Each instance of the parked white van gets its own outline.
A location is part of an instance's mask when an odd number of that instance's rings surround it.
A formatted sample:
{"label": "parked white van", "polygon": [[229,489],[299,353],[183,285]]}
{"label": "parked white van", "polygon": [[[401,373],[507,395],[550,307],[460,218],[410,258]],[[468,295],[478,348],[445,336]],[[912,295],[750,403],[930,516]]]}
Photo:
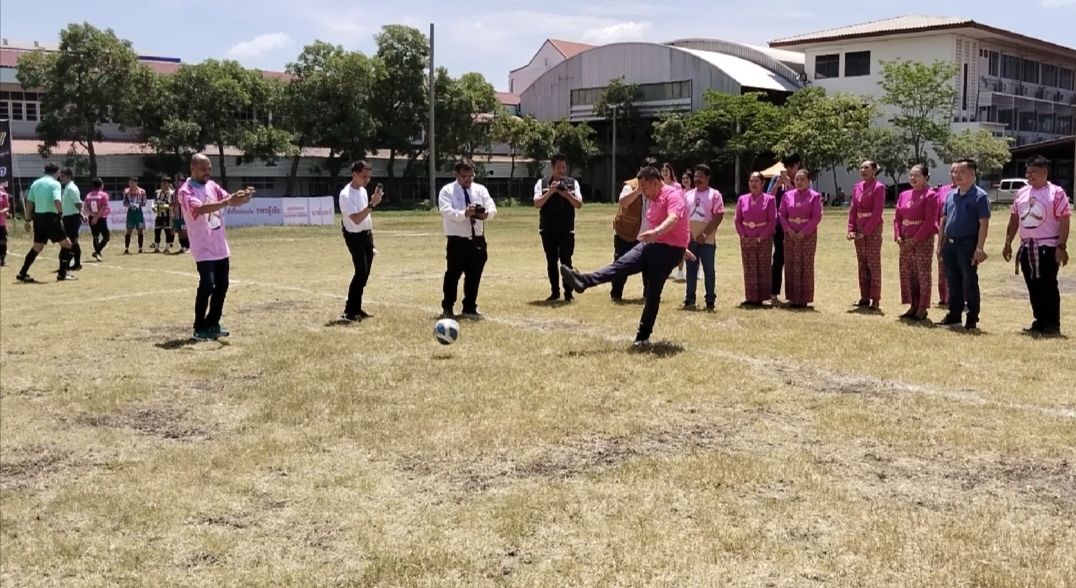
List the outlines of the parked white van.
{"label": "parked white van", "polygon": [[1026,178],[1011,178],[1009,179],[1002,179],[995,190],[991,202],[993,204],[1012,204],[1019,190],[1028,185]]}

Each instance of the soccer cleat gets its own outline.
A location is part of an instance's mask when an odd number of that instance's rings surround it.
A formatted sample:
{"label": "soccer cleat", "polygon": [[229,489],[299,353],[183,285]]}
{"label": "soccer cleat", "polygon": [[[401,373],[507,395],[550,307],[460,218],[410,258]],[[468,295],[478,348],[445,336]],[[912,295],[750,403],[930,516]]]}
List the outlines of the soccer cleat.
{"label": "soccer cleat", "polygon": [[143,254],[143,249],[141,248],[138,249],[138,254]]}
{"label": "soccer cleat", "polygon": [[59,274],[56,279],[59,281],[75,281],[79,278],[70,274]]}
{"label": "soccer cleat", "polygon": [[24,283],[36,283],[36,280],[27,274],[18,274],[16,277],[16,281]]}
{"label": "soccer cleat", "polygon": [[361,321],[361,317],[357,314],[344,313],[339,317],[341,321],[350,322],[357,322]]}
{"label": "soccer cleat", "polygon": [[93,254],[92,252],[92,257],[99,262],[103,260],[101,254],[98,252],[94,252]]}
{"label": "soccer cleat", "polygon": [[159,246],[155,243],[150,245],[150,249],[152,253],[158,253],[159,251]]}
{"label": "soccer cleat", "polygon": [[130,251],[127,249],[125,249],[123,253],[123,255],[130,255]]}

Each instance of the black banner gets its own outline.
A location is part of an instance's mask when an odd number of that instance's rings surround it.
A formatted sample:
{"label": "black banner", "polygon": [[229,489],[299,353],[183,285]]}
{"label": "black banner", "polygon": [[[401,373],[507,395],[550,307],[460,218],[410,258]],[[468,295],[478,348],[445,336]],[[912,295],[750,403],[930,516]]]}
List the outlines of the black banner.
{"label": "black banner", "polygon": [[0,185],[5,184],[9,193],[13,193],[14,188],[13,183],[14,172],[13,171],[13,158],[12,145],[11,126],[9,120],[0,120]]}

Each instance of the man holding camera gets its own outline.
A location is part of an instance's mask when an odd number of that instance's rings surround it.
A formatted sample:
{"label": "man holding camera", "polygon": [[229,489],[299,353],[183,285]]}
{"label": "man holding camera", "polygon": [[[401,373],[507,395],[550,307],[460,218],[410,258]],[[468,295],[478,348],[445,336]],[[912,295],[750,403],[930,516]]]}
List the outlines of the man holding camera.
{"label": "man holding camera", "polygon": [[443,219],[443,229],[447,240],[446,249],[447,267],[443,283],[442,318],[452,318],[460,276],[464,276],[463,318],[477,320],[481,318],[477,308],[477,297],[482,274],[488,255],[483,225],[496,214],[496,205],[484,186],[474,182],[475,168],[468,162],[460,162],[455,165],[456,180],[442,188],[438,197],[439,209]]}
{"label": "man holding camera", "polygon": [[[574,233],[575,211],[583,205],[582,199],[577,183],[567,175],[567,164],[565,155],[557,154],[551,157],[551,177],[539,179],[534,188],[534,206],[540,210],[540,220],[539,229],[547,263],[547,272],[552,294],[546,299],[549,303],[560,299],[560,285],[558,263],[571,268],[575,242]],[[569,302],[573,299],[572,290],[566,285],[564,289],[564,301]]]}

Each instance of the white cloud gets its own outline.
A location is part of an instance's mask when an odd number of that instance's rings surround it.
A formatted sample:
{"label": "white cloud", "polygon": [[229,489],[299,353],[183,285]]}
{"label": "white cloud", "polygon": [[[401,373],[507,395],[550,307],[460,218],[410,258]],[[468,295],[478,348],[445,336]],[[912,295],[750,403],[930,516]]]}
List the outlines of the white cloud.
{"label": "white cloud", "polygon": [[1059,7],[1072,5],[1076,5],[1076,0],[1042,0],[1042,6],[1048,8],[1055,7]]}
{"label": "white cloud", "polygon": [[653,28],[651,22],[644,22],[626,21],[590,29],[584,32],[582,36],[583,41],[594,44],[605,44],[642,39]]}
{"label": "white cloud", "polygon": [[267,53],[287,46],[292,44],[292,40],[286,33],[280,32],[259,35],[249,40],[241,42],[230,48],[227,52],[228,56],[235,59],[254,59],[262,57]]}

